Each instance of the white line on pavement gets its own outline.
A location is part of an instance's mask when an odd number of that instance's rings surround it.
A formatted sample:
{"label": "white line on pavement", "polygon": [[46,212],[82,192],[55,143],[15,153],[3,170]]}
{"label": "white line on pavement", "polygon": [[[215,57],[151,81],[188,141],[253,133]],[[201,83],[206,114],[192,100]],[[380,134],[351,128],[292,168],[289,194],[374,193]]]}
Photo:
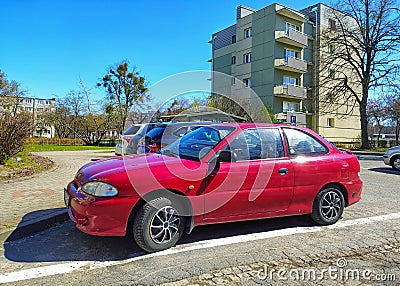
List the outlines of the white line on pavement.
{"label": "white line on pavement", "polygon": [[163,256],[196,250],[233,244],[253,241],[276,237],[298,234],[317,232],[327,229],[334,229],[385,221],[387,220],[400,219],[400,212],[385,215],[349,220],[341,221],[333,225],[320,227],[301,227],[282,229],[258,233],[242,235],[224,238],[212,239],[183,245],[179,245],[173,248],[163,251],[145,255],[140,255],[140,253],[135,253],[136,257],[118,261],[83,261],[57,264],[2,274],[0,276],[0,284],[49,276],[70,273],[79,270],[95,269],[124,264],[153,257]]}

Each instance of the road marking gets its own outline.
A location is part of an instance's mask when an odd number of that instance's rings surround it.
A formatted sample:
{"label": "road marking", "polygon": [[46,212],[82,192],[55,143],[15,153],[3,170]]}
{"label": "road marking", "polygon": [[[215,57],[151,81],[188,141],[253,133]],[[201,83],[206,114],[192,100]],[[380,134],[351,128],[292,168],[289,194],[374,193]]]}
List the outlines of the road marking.
{"label": "road marking", "polygon": [[383,215],[351,220],[341,221],[333,225],[318,227],[299,227],[275,230],[258,233],[242,235],[224,238],[212,239],[183,245],[179,245],[173,248],[163,251],[150,254],[137,253],[133,254],[135,257],[119,261],[83,261],[57,264],[2,274],[0,276],[0,284],[49,276],[70,273],[74,271],[79,271],[90,270],[125,264],[149,258],[163,256],[214,247],[247,242],[271,238],[291,235],[324,231],[326,229],[333,229],[344,228],[352,226],[380,222],[388,220],[400,219],[400,212]]}

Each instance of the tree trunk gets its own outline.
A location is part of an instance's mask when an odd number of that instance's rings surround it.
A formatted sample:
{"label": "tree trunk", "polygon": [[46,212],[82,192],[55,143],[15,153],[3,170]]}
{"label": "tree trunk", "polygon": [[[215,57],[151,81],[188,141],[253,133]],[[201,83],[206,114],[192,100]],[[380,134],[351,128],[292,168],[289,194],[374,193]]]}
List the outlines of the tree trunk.
{"label": "tree trunk", "polygon": [[361,132],[361,149],[367,149],[369,148],[368,131],[368,119],[366,114],[367,100],[367,95],[366,97],[364,94],[363,99],[360,104],[360,112]]}

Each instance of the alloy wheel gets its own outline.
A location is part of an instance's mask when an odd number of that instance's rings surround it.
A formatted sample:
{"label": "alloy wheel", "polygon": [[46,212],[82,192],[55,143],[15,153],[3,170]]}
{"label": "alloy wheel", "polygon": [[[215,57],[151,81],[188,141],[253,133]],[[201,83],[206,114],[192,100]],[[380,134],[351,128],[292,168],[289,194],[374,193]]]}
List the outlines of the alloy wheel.
{"label": "alloy wheel", "polygon": [[321,211],[321,213],[326,219],[331,220],[335,219],[341,212],[342,206],[342,202],[340,197],[337,193],[333,191],[329,191],[322,197],[320,205]]}
{"label": "alloy wheel", "polygon": [[177,233],[179,228],[180,218],[178,213],[172,206],[168,206],[160,209],[154,216],[150,224],[150,234],[151,238],[155,243],[160,244],[164,244],[169,242]]}

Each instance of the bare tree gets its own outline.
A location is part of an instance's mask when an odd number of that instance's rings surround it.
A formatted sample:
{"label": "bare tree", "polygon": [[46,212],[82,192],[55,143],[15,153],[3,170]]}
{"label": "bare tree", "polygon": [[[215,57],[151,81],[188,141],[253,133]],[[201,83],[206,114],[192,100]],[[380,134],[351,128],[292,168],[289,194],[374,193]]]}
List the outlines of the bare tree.
{"label": "bare tree", "polygon": [[58,136],[65,136],[82,139],[87,145],[98,145],[115,122],[114,108],[112,105],[94,101],[91,95],[91,90],[87,88],[81,79],[78,84],[78,89],[69,91],[65,98],[59,100],[56,109],[46,113],[44,117],[47,123],[49,123],[55,126]]}
{"label": "bare tree", "polygon": [[321,71],[320,89],[324,90],[326,106],[336,107],[344,105],[347,109],[345,113],[350,114],[357,108],[360,114],[361,134],[361,148],[369,148],[368,131],[367,104],[370,93],[373,89],[387,84],[397,71],[399,63],[400,39],[400,13],[395,0],[342,0],[329,13],[329,26],[321,32],[321,55],[320,65]]}
{"label": "bare tree", "polygon": [[379,99],[368,99],[367,106],[367,117],[370,124],[377,127],[378,128],[378,132],[377,145],[379,148],[379,141],[384,125],[385,120],[388,118],[388,109],[386,105],[385,107],[385,101],[381,98],[377,98]]}
{"label": "bare tree", "polygon": [[24,111],[18,111],[19,98],[25,94],[25,91],[21,90],[19,82],[13,81],[8,81],[6,78],[4,73],[0,71],[0,164],[2,164],[9,158],[22,151],[25,141],[32,133],[34,129],[34,123],[31,114]]}
{"label": "bare tree", "polygon": [[395,130],[396,138],[396,145],[399,145],[400,123],[400,87],[398,87],[394,89],[393,88],[392,92],[387,95],[385,99],[387,107],[387,116]]}

